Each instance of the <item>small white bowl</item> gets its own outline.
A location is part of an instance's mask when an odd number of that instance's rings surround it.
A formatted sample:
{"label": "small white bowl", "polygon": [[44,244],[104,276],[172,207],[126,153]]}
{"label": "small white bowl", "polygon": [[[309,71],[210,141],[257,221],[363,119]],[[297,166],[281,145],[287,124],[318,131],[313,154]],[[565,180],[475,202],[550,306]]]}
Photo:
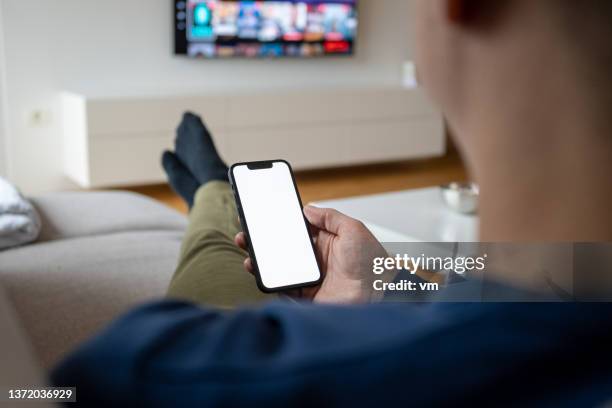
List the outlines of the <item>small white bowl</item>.
{"label": "small white bowl", "polygon": [[451,209],[459,213],[466,214],[475,214],[478,209],[479,187],[474,183],[451,183],[446,185],[441,186],[441,193],[444,203]]}

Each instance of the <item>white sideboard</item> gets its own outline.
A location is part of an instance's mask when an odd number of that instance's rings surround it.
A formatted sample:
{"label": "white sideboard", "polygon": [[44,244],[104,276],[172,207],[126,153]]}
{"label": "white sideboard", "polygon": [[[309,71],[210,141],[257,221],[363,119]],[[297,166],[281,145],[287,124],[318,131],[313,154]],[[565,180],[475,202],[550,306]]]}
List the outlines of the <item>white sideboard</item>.
{"label": "white sideboard", "polygon": [[228,163],[263,159],[282,158],[291,162],[296,170],[440,156],[445,152],[444,122],[420,91],[397,88],[372,88],[355,90],[311,90],[272,93],[133,98],[94,98],[67,92],[62,94],[64,173],[82,187],[89,188],[159,183],[166,181],[160,165],[160,152],[172,146],[175,130],[184,111],[189,110],[202,116],[213,134],[222,156]]}

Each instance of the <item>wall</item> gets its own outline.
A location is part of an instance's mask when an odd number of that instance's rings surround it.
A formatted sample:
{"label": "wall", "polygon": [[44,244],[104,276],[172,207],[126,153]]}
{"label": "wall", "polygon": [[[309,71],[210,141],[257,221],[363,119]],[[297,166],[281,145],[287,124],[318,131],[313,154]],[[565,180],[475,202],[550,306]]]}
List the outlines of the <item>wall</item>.
{"label": "wall", "polygon": [[[322,60],[305,60],[212,61],[190,60],[172,56],[171,16],[173,3],[169,0],[27,0],[0,0],[4,14],[7,79],[9,154],[9,175],[27,194],[73,187],[62,174],[62,165],[60,91],[66,90],[93,97],[140,96],[297,89],[329,86],[343,88],[378,86],[400,86],[401,63],[410,58],[409,0],[361,0],[361,25],[356,57]],[[32,120],[33,111],[39,111],[37,121]]]}
{"label": "wall", "polygon": [[4,32],[2,23],[3,19],[2,6],[0,2],[0,176],[5,177],[8,175],[8,157],[6,143],[6,133],[7,125],[5,113],[6,97],[5,86],[6,88],[5,73],[4,36]]}

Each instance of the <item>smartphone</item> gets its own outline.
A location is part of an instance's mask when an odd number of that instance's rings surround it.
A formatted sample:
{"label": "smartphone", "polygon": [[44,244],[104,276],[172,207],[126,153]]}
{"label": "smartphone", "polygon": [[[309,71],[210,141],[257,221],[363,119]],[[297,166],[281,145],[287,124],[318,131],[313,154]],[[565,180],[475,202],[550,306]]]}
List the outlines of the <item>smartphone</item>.
{"label": "smartphone", "polygon": [[302,204],[290,164],[283,160],[264,161],[233,164],[228,173],[235,197],[241,224],[247,238],[249,254],[252,261],[258,286],[263,292],[270,293],[311,286],[319,284],[322,276],[312,239],[310,235],[307,221],[303,214]]}

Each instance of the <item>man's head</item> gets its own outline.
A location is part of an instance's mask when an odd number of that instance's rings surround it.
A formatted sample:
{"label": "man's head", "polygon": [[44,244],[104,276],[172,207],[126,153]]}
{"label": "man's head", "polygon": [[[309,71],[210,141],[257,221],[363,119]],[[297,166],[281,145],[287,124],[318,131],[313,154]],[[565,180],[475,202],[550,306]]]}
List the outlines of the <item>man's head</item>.
{"label": "man's head", "polygon": [[[604,204],[612,198],[612,130],[612,0],[416,0],[416,59],[420,80],[448,120],[457,143],[473,176],[481,185],[481,239],[593,240],[612,237],[612,218],[602,221],[609,213]],[[582,217],[582,223],[572,222],[576,217]],[[591,216],[592,220],[586,220],[584,214]]]}
{"label": "man's head", "polygon": [[[420,78],[459,136],[459,144],[465,144],[471,133],[477,132],[477,121],[486,121],[506,112],[509,104],[524,103],[535,97],[534,92],[546,91],[545,86],[561,88],[549,90],[554,98],[564,96],[563,89],[568,82],[583,81],[581,86],[607,99],[609,108],[612,92],[612,71],[612,0],[417,0],[417,61]],[[545,82],[553,78],[557,83]],[[572,74],[573,78],[565,77]]]}

